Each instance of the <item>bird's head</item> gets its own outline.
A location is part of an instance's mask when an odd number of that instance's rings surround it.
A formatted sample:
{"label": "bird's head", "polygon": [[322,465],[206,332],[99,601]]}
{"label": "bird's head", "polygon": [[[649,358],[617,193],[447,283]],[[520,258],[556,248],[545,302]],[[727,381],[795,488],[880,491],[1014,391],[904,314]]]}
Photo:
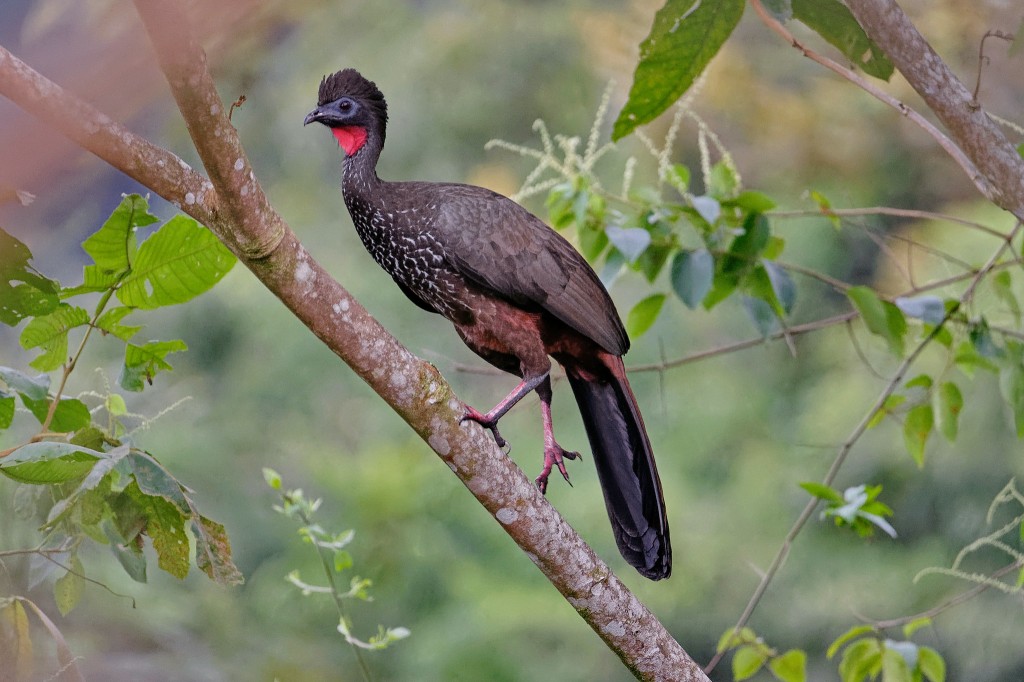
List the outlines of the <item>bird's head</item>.
{"label": "bird's head", "polygon": [[381,146],[384,142],[387,119],[387,105],[383,95],[374,83],[363,77],[356,69],[348,68],[324,77],[319,87],[318,104],[305,118],[304,124],[318,122],[328,126],[348,157],[358,152],[372,133],[379,136]]}

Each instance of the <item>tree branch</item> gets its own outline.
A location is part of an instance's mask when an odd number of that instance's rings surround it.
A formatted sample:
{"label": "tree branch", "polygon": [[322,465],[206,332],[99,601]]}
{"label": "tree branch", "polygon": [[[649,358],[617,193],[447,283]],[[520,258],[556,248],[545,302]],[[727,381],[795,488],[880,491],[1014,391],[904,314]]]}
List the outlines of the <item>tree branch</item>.
{"label": "tree branch", "polygon": [[291,229],[270,205],[256,179],[207,69],[204,53],[192,35],[177,0],[135,0],[193,140],[211,178],[207,180],[174,155],[138,137],[34,71],[0,47],[0,93],[208,226],[275,295],[318,337],[383,398],[423,438],[602,639],[639,679],[707,680],[700,669],[658,621],[592,551],[507,456],[500,451],[483,429],[459,422],[465,407],[434,367],[411,354],[306,252]]}
{"label": "tree branch", "polygon": [[989,188],[986,194],[996,205],[1010,212],[1019,220],[1024,220],[1024,161],[968,90],[920,33],[894,0],[848,0],[847,6],[868,35],[882,50],[948,130],[953,140],[978,170]]}

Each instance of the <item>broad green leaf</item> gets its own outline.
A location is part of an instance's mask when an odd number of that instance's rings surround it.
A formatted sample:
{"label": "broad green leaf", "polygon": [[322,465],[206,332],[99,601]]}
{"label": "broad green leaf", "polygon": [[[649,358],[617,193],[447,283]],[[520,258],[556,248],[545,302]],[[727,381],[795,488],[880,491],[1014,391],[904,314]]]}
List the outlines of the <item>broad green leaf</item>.
{"label": "broad green leaf", "polygon": [[33,377],[11,368],[0,366],[0,379],[16,392],[33,400],[41,400],[47,398],[51,378],[46,374],[40,374]]}
{"label": "broad green leaf", "polygon": [[647,331],[654,323],[664,303],[666,296],[660,293],[648,296],[635,305],[627,317],[626,327],[628,335],[633,338],[638,337]]}
{"label": "broad green leaf", "polygon": [[171,353],[188,350],[186,344],[180,340],[162,342],[152,341],[140,346],[130,343],[126,344],[124,364],[119,379],[119,384],[125,389],[131,391],[142,391],[147,383],[151,384],[154,377],[161,371],[167,371],[173,368],[164,358]]}
{"label": "broad green leaf", "polygon": [[29,363],[33,368],[46,372],[59,368],[68,358],[68,332],[72,329],[87,324],[90,316],[84,309],[66,304],[61,304],[54,312],[31,320],[24,329],[20,337],[20,344],[25,350],[40,349],[45,352]]}
{"label": "broad green leaf", "polygon": [[180,215],[174,217],[141,244],[130,273],[122,281],[116,297],[126,306],[148,309],[186,302],[210,289],[232,268],[236,258],[209,230],[190,218]]}
{"label": "broad green leaf", "polygon": [[83,269],[83,284],[60,290],[60,298],[65,299],[87,293],[105,291],[114,288],[119,282],[125,272],[106,272],[96,265],[86,265]]}
{"label": "broad green leaf", "polygon": [[721,653],[736,647],[745,642],[751,642],[756,641],[757,637],[756,633],[749,627],[742,627],[738,633],[731,627],[720,636],[715,652]]}
{"label": "broad green leaf", "polygon": [[30,265],[32,255],[27,246],[15,237],[0,229],[0,323],[15,327],[23,318],[45,315],[55,310],[59,302],[58,296],[59,284],[40,275]]}
{"label": "broad green leaf", "polygon": [[84,241],[82,247],[93,259],[99,273],[116,277],[131,270],[136,253],[136,228],[158,222],[157,218],[148,212],[148,204],[145,198],[137,194],[132,194],[124,197],[119,205],[99,230]]}
{"label": "broad green leaf", "polygon": [[895,69],[883,52],[869,39],[848,9],[837,0],[792,0],[791,4],[794,17],[819,34],[828,42],[838,49],[854,64],[866,73],[879,79],[888,81]]}
{"label": "broad green leaf", "polygon": [[905,384],[905,388],[911,389],[912,388],[922,388],[929,391],[933,385],[933,381],[930,375],[926,374],[920,374],[911,379]]}
{"label": "broad green leaf", "polygon": [[126,316],[133,312],[132,308],[125,306],[119,306],[106,310],[96,321],[96,327],[105,333],[110,334],[126,342],[139,331],[144,327],[141,326],[134,326],[122,325],[121,322]]}
{"label": "broad green leaf", "polygon": [[125,491],[140,508],[146,523],[145,532],[151,539],[158,558],[158,567],[181,580],[188,574],[190,550],[188,539],[184,531],[185,519],[177,507],[161,497],[147,495],[135,484],[131,484]]}
{"label": "broad green leaf", "polygon": [[765,653],[757,647],[753,645],[745,645],[738,648],[734,653],[732,661],[732,666],[733,678],[738,682],[749,678],[756,674],[763,666],[766,660]]}
{"label": "broad green leaf", "polygon": [[[64,398],[58,404],[49,427],[50,431],[62,433],[77,431],[91,424],[91,415],[86,405],[78,399]],[[44,421],[52,401],[49,397],[43,400],[31,400],[22,395],[22,400],[25,405],[33,414],[40,423]]]}
{"label": "broad green leaf", "polygon": [[714,258],[706,248],[693,251],[680,251],[673,260],[670,273],[673,290],[689,309],[695,309],[703,300],[711,288],[714,275],[715,263]]}
{"label": "broad green leaf", "polygon": [[54,595],[56,604],[62,616],[66,616],[78,603],[84,591],[85,582],[82,576],[84,568],[76,553],[70,559],[69,570],[54,583]]}
{"label": "broad green leaf", "polygon": [[969,341],[964,341],[958,346],[954,357],[954,361],[960,370],[969,377],[974,377],[974,369],[982,369],[996,374],[999,370],[995,363],[989,359],[981,355],[973,344]]}
{"label": "broad green leaf", "polygon": [[1003,355],[1003,351],[996,343],[992,335],[987,320],[983,319],[972,325],[969,330],[969,338],[973,346],[981,356],[988,358],[998,358]]}
{"label": "broad green leaf", "polygon": [[827,501],[842,503],[843,499],[840,493],[830,487],[820,483],[814,482],[802,482],[798,485],[814,497]]}
{"label": "broad green leaf", "polygon": [[932,404],[922,404],[914,407],[908,411],[904,425],[904,441],[907,450],[919,467],[923,467],[926,444],[932,430],[934,422]]}
{"label": "broad green leaf", "polygon": [[244,583],[244,578],[233,562],[230,544],[224,526],[205,517],[193,518],[190,526],[196,543],[196,563],[199,568],[218,584],[225,585],[238,585]]}
{"label": "broad green leaf", "polygon": [[904,337],[906,330],[906,322],[898,308],[890,303],[881,300],[873,290],[865,286],[855,286],[846,291],[847,295],[861,316],[870,332],[883,338],[887,341],[891,350],[898,356],[902,356],[904,349]]}
{"label": "broad green leaf", "polygon": [[771,659],[768,664],[769,668],[774,676],[782,682],[805,682],[806,678],[806,662],[807,656],[805,651],[792,649],[777,657]]}
{"label": "broad green leaf", "polygon": [[712,165],[707,192],[709,195],[723,201],[736,198],[740,189],[740,180],[734,168],[724,161],[721,160]]}
{"label": "broad green leaf", "polygon": [[604,231],[613,246],[620,251],[629,263],[634,263],[651,243],[651,235],[647,230],[640,228],[622,228],[614,226],[610,226]]}
{"label": "broad green leaf", "polygon": [[127,456],[127,461],[135,477],[136,484],[145,495],[160,497],[177,507],[181,514],[187,516],[191,514],[191,509],[179,482],[172,476],[148,454],[133,451]]}
{"label": "broad green leaf", "polygon": [[939,432],[949,441],[955,441],[958,434],[959,417],[964,404],[962,393],[955,383],[947,381],[942,384],[934,394],[934,410],[936,425]]}
{"label": "broad green leaf", "polygon": [[55,484],[81,480],[86,477],[98,460],[104,457],[103,453],[67,443],[45,441],[22,446],[0,461],[0,473],[18,482],[30,484]]}
{"label": "broad green leaf", "polygon": [[629,134],[638,126],[653,120],[675,102],[692,84],[719,50],[739,21],[745,6],[744,0],[719,0],[715,2],[696,2],[692,0],[668,0],[656,14],[650,33],[640,46],[640,57],[627,103],[614,124],[612,139],[617,140]]}
{"label": "broad green leaf", "polygon": [[940,297],[928,295],[907,298],[902,296],[894,299],[894,304],[906,315],[913,318],[920,319],[932,325],[936,325],[942,322],[946,314],[945,305]]}
{"label": "broad green leaf", "polygon": [[587,260],[592,262],[596,260],[609,244],[609,239],[605,230],[590,226],[580,226],[577,231],[577,235],[581,252]]}
{"label": "broad green leaf", "polygon": [[653,242],[640,255],[631,267],[642,272],[649,283],[654,282],[667,262],[669,256],[677,249],[673,244],[675,236],[673,228],[668,222],[658,220],[648,229]]}
{"label": "broad green leaf", "polygon": [[147,563],[145,554],[137,543],[133,541],[122,543],[111,541],[110,545],[112,552],[128,576],[135,581],[143,584],[147,582]]}
{"label": "broad green leaf", "polygon": [[855,626],[848,630],[833,641],[829,646],[826,652],[826,657],[831,660],[839,649],[852,640],[875,632],[875,627],[868,625]]}
{"label": "broad green leaf", "polygon": [[946,676],[946,666],[943,658],[936,650],[926,646],[921,646],[918,652],[918,668],[923,675],[931,682],[945,682]]}

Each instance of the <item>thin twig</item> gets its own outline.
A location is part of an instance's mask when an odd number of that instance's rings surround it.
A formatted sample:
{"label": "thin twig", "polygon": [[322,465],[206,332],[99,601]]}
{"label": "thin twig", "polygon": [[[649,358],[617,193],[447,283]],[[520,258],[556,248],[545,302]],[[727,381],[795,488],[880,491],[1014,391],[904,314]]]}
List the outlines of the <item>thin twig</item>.
{"label": "thin twig", "polygon": [[975,165],[957,145],[926,118],[903,102],[893,97],[856,72],[808,48],[795,38],[790,31],[766,11],[759,0],[751,0],[751,4],[759,17],[768,27],[798,50],[805,56],[853,83],[880,101],[889,106],[924,130],[928,134],[945,150],[963,170],[985,197],[989,197],[992,191],[982,179]]}
{"label": "thin twig", "polygon": [[911,209],[903,209],[888,207],[864,207],[860,208],[840,208],[796,210],[774,210],[765,215],[774,218],[795,218],[828,216],[845,217],[851,217],[881,215],[906,218],[917,220],[930,220],[956,223],[988,234],[1001,240],[1005,238],[1006,234],[980,223],[941,213]]}
{"label": "thin twig", "polygon": [[[1024,224],[1020,220],[1006,237],[1004,241],[974,277],[956,304],[949,308],[943,318],[900,364],[892,377],[841,446],[822,482],[825,486],[831,486],[856,443],[867,430],[875,415],[895,391],[911,366],[961,308],[970,302],[979,284],[996,266]],[[784,538],[783,542],[747,604],[733,630],[736,635],[745,626],[787,557],[795,539],[812,515],[819,503],[818,499],[812,496]],[[710,673],[721,659],[725,652],[718,652],[705,667],[705,672]]]}

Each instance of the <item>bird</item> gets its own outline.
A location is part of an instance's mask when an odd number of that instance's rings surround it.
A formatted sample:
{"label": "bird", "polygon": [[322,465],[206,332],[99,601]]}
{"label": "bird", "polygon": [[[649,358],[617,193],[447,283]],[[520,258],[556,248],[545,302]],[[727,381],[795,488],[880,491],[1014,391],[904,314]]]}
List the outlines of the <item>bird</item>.
{"label": "bird", "polygon": [[655,581],[671,576],[672,555],[664,496],[644,422],[621,360],[630,342],[610,296],[591,266],[566,239],[515,201],[485,188],[466,184],[411,181],[385,181],[378,177],[376,167],[385,142],[388,114],[387,102],[377,85],[350,67],[323,77],[316,105],[303,122],[326,125],[344,153],[341,188],[353,225],[368,252],[416,306],[449,319],[465,344],[486,362],[521,379],[520,383],[492,409],[484,413],[467,406],[462,422],[473,422],[490,431],[500,449],[508,444],[498,430],[498,421],[522,398],[534,390],[540,398],[545,460],[536,484],[544,494],[553,468],[569,481],[565,461],[580,458],[579,452],[566,450],[555,440],[551,411],[551,357],[562,366],[580,409],[617,547],[624,559],[642,575]]}

